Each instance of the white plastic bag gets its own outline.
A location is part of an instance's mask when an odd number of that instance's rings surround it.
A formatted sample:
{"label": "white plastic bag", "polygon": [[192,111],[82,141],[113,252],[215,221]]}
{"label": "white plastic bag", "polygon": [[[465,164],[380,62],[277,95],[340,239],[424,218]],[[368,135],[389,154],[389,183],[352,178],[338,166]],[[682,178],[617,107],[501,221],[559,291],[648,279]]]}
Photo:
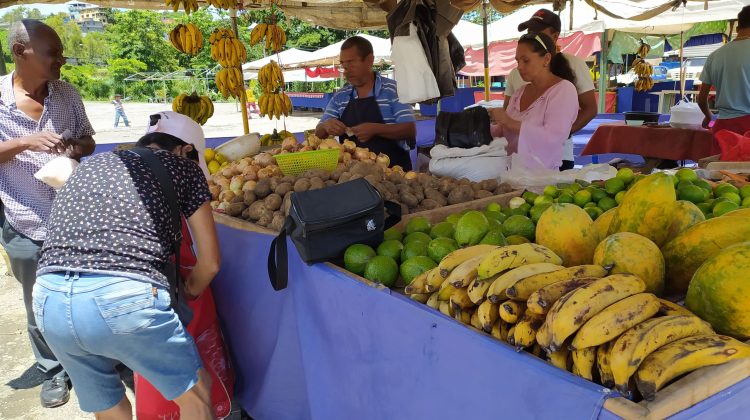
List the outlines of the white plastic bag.
{"label": "white plastic bag", "polygon": [[47,184],[53,188],[58,189],[62,187],[63,185],[79,165],[78,161],[64,156],[58,156],[47,163],[34,174],[35,178]]}
{"label": "white plastic bag", "polygon": [[529,164],[529,159],[535,159],[535,156],[523,156],[516,153],[510,156],[511,165],[509,170],[503,180],[515,188],[524,189],[541,192],[545,186],[558,183],[564,183],[573,182],[576,180],[584,180],[588,182],[599,180],[606,180],[612,178],[617,174],[617,170],[609,164],[596,164],[588,165],[580,169],[572,169],[564,171],[545,169],[539,165]]}
{"label": "white plastic bag", "polygon": [[670,109],[670,126],[677,128],[693,128],[697,129],[702,127],[704,116],[697,103],[691,102],[683,99]]}
{"label": "white plastic bag", "polygon": [[400,102],[411,104],[439,97],[440,93],[436,80],[427,61],[426,55],[417,34],[417,29],[414,24],[410,24],[409,36],[395,36],[391,48],[391,60],[394,66],[394,78],[397,83],[397,91]]}
{"label": "white plastic bag", "polygon": [[438,145],[433,147],[430,152],[431,156],[429,167],[431,173],[440,176],[449,176],[457,179],[466,178],[474,182],[478,182],[489,179],[500,179],[504,177],[511,161],[506,152],[507,142],[503,137],[495,140],[488,145],[472,148],[450,148],[444,145]]}

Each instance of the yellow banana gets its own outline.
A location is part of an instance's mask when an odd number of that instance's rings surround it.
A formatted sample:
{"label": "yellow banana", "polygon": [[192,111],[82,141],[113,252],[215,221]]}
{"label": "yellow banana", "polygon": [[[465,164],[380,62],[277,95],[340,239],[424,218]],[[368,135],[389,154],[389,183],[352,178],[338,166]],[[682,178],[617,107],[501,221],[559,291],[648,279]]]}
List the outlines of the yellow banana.
{"label": "yellow banana", "polygon": [[476,310],[471,315],[470,321],[470,325],[478,330],[482,331],[482,327]]}
{"label": "yellow banana", "polygon": [[566,268],[558,264],[544,263],[535,263],[521,266],[503,273],[496,277],[486,294],[487,298],[496,303],[506,298],[505,292],[507,288],[516,282],[524,278],[541,273],[548,273]]}
{"label": "yellow banana", "polygon": [[608,388],[612,388],[614,385],[614,381],[610,363],[611,349],[613,345],[613,341],[597,346],[596,362],[601,384]]}
{"label": "yellow banana", "polygon": [[453,309],[449,302],[445,301],[441,301],[439,302],[439,306],[438,308],[440,312],[447,316],[452,317],[453,317]]}
{"label": "yellow banana", "polygon": [[181,49],[182,53],[186,51],[187,41],[187,30],[185,26],[181,24],[177,27],[179,27],[179,37]]}
{"label": "yellow banana", "polygon": [[460,310],[473,308],[475,306],[473,302],[469,299],[466,288],[455,288],[451,295],[449,299],[451,304],[454,308],[454,310],[458,309]]}
{"label": "yellow banana", "polygon": [[482,244],[459,249],[450,253],[441,260],[438,266],[440,276],[444,279],[446,279],[451,271],[460,264],[469,259],[477,256],[486,254],[490,251],[497,248],[498,246]]}
{"label": "yellow banana", "polygon": [[285,93],[284,92],[283,97],[285,108],[285,115],[288,116],[293,110],[293,105],[289,96]]}
{"label": "yellow banana", "polygon": [[448,281],[455,287],[461,287],[459,288],[467,287],[472,282],[477,279],[477,267],[484,257],[483,255],[478,256],[463,262],[452,270],[448,277]]}
{"label": "yellow banana", "polygon": [[183,52],[191,55],[193,48],[193,37],[190,30],[187,26],[183,26],[181,29],[182,46],[184,47]]}
{"label": "yellow banana", "polygon": [[493,326],[499,318],[498,305],[493,303],[488,300],[484,300],[477,308],[476,312],[479,320],[480,326],[479,328],[487,332],[491,332]]}
{"label": "yellow banana", "polygon": [[684,307],[678,304],[665,299],[659,298],[660,306],[659,315],[663,316],[676,315],[683,315],[696,316],[691,311]]}
{"label": "yellow banana", "polygon": [[469,311],[454,308],[454,313],[453,318],[462,323],[466,325],[470,325],[471,319],[471,312]]}
{"label": "yellow banana", "polygon": [[681,339],[662,347],[651,354],[644,360],[635,375],[637,387],[644,399],[651,401],[662,387],[672,379],[678,376],[702,367],[722,364],[736,359],[750,357],[750,346],[730,337],[721,335],[700,335]]}
{"label": "yellow banana", "polygon": [[562,345],[565,340],[574,333],[585,323],[595,315],[613,303],[632,295],[643,292],[645,288],[644,282],[636,276],[628,274],[617,274],[599,279],[570,292],[557,301],[548,312],[546,322],[552,337],[549,350],[554,351]]}
{"label": "yellow banana", "polygon": [[446,280],[441,285],[438,292],[439,294],[439,300],[444,301],[450,300],[450,296],[451,296],[455,289],[455,288],[451,283]]}
{"label": "yellow banana", "polygon": [[420,274],[412,280],[413,281],[404,288],[404,293],[409,294],[415,294],[428,293],[425,289],[425,285],[426,279],[431,269]]}
{"label": "yellow banana", "polygon": [[658,312],[659,303],[655,295],[648,293],[640,293],[625,298],[607,307],[595,315],[580,328],[571,343],[571,349],[580,349],[597,346],[618,337],[621,333],[650,318]]}
{"label": "yellow banana", "polygon": [[425,304],[429,298],[431,294],[413,294],[408,296],[410,299],[420,303]]}
{"label": "yellow banana", "polygon": [[[554,366],[558,368],[566,371],[570,370],[569,363],[569,358],[570,352],[567,347],[562,347],[556,351],[548,353],[548,359],[550,363]],[[539,332],[537,332],[537,339],[539,336]]]}
{"label": "yellow banana", "polygon": [[471,300],[477,305],[481,303],[485,300],[486,292],[492,284],[492,279],[482,281],[476,280],[471,283],[468,288],[468,294]]}
{"label": "yellow banana", "polygon": [[525,313],[518,323],[515,324],[514,337],[514,344],[517,350],[530,347],[536,343],[536,334],[538,330],[544,322],[544,317]]}
{"label": "yellow banana", "polygon": [[561,281],[545,286],[531,294],[527,300],[527,309],[529,312],[541,315],[546,314],[553,304],[565,294],[584,285],[594,281],[598,278],[573,278]]}
{"label": "yellow banana", "polygon": [[429,307],[434,309],[438,309],[439,305],[438,296],[438,292],[433,292],[425,303]]}
{"label": "yellow banana", "polygon": [[520,280],[515,283],[506,289],[506,294],[510,299],[522,301],[527,301],[531,294],[544,287],[563,280],[589,277],[600,278],[607,275],[607,270],[601,266],[597,265],[582,265],[568,268],[548,273],[537,274]]}
{"label": "yellow banana", "polygon": [[499,340],[503,340],[503,342],[506,338],[502,336],[501,332],[502,330],[502,324],[503,324],[502,320],[498,320],[493,325],[490,333],[492,337],[493,337]]}
{"label": "yellow banana", "polygon": [[502,320],[508,323],[513,324],[517,322],[525,313],[525,303],[521,302],[513,301],[506,301],[501,303],[499,307],[499,315]]}
{"label": "yellow banana", "polygon": [[258,23],[253,29],[251,33],[251,38],[250,43],[252,47],[262,40],[265,34],[267,25],[266,23]]}
{"label": "yellow banana", "polygon": [[[536,340],[539,345],[545,349],[549,349],[552,340],[552,336],[549,330],[548,325],[545,321],[537,331]],[[549,351],[547,352],[551,354],[555,352]],[[563,347],[567,350],[567,346],[562,346]],[[557,349],[558,352],[562,349]]]}
{"label": "yellow banana", "polygon": [[424,286],[426,291],[431,292],[437,291],[440,287],[445,278],[441,277],[440,273],[440,269],[437,267],[428,272],[428,275]]}
{"label": "yellow banana", "polygon": [[528,264],[545,262],[559,265],[563,264],[561,258],[548,248],[540,245],[528,243],[500,247],[489,252],[478,268],[478,274],[481,279],[487,279],[503,271]]}
{"label": "yellow banana", "polygon": [[596,360],[596,347],[591,347],[572,351],[572,360],[573,362],[572,373],[588,380],[593,380],[593,370]]}
{"label": "yellow banana", "polygon": [[610,366],[616,389],[624,395],[628,395],[628,385],[630,377],[634,374],[644,359],[649,355],[663,346],[680,339],[697,335],[704,335],[713,333],[710,325],[696,316],[692,315],[673,315],[650,319],[639,324],[623,333],[614,343],[609,357],[610,361]]}

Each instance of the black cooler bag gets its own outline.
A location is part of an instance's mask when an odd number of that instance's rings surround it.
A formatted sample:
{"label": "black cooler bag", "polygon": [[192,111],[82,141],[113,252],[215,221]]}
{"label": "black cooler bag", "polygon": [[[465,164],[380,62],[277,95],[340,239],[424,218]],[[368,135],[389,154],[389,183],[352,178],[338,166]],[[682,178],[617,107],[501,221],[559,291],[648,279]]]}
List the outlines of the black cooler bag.
{"label": "black cooler bag", "polygon": [[[288,280],[287,251],[286,235],[290,236],[302,260],[308,263],[331,260],[341,257],[348,246],[357,243],[361,243],[376,247],[383,239],[383,231],[399,222],[402,210],[398,204],[384,201],[379,192],[365,179],[362,178],[325,188],[292,194],[290,212],[280,233],[271,243],[268,259],[268,274],[273,288],[278,291],[286,288]],[[385,208],[388,209],[389,217],[385,219]]]}

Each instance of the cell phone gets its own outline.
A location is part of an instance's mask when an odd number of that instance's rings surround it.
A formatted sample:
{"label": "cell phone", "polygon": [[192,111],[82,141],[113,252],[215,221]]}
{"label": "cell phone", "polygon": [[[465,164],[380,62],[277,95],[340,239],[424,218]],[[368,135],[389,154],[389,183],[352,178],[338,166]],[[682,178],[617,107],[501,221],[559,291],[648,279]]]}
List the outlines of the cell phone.
{"label": "cell phone", "polygon": [[60,135],[64,141],[67,141],[72,139],[72,134],[69,129],[65,129]]}

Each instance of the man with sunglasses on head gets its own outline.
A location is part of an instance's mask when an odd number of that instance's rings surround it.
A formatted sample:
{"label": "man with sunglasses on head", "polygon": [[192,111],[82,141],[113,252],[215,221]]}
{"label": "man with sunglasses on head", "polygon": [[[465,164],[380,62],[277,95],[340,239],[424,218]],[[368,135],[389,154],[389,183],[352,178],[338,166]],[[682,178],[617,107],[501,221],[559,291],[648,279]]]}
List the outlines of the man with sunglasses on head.
{"label": "man with sunglasses on head", "polygon": [[[571,130],[571,135],[585,127],[597,114],[598,110],[595,95],[595,88],[591,78],[590,71],[585,61],[573,55],[563,53],[575,75],[575,86],[578,93],[579,112]],[[518,31],[541,32],[548,36],[557,44],[561,29],[561,21],[558,15],[548,9],[539,9],[528,21],[521,23],[518,27]],[[509,106],[511,96],[522,86],[528,82],[524,81],[517,69],[513,69],[506,79],[505,102],[505,108]],[[564,144],[563,150],[561,170],[572,169],[574,165],[573,140],[569,137]]]}
{"label": "man with sunglasses on head", "polygon": [[50,186],[34,178],[35,173],[59,154],[77,159],[92,154],[95,147],[93,137],[94,131],[88,119],[80,96],[72,86],[60,80],[61,67],[65,64],[62,42],[53,29],[40,21],[25,19],[14,24],[9,31],[8,45],[15,64],[15,71],[0,79],[0,188],[2,232],[0,242],[8,255],[12,272],[22,286],[27,316],[27,327],[38,368],[47,377],[41,389],[41,402],[44,407],[55,407],[65,404],[69,398],[69,388],[67,375],[45,341],[35,322],[31,296],[42,244],[47,239],[47,224],[55,192]]}
{"label": "man with sunglasses on head", "polygon": [[372,44],[363,37],[355,36],[346,40],[341,46],[340,61],[344,76],[349,83],[336,93],[329,103],[314,133],[319,137],[338,136],[340,140],[351,139],[360,147],[364,147],[375,153],[383,153],[389,156],[391,166],[399,165],[405,170],[410,170],[412,166],[409,154],[410,145],[414,144],[416,137],[416,127],[415,118],[411,106],[401,103],[398,98],[396,82],[381,76],[373,71],[374,57]]}

